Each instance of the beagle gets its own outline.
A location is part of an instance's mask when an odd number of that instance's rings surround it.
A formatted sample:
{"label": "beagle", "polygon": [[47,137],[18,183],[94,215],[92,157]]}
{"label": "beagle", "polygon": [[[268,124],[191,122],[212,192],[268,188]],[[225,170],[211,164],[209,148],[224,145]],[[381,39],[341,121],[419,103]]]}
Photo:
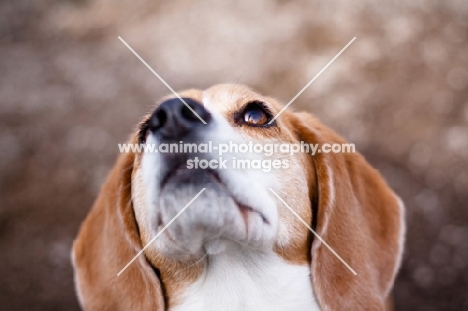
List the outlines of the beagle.
{"label": "beagle", "polygon": [[[159,152],[122,152],[75,239],[72,255],[76,289],[80,304],[84,310],[168,310],[172,311],[225,310],[388,310],[393,281],[401,262],[404,235],[403,204],[378,173],[357,153],[307,153],[241,154],[233,150],[222,156],[231,161],[237,158],[287,161],[287,168],[282,167],[268,171],[250,168],[207,169],[187,167],[188,160],[195,158],[209,160],[217,158],[216,152],[167,153]],[[153,145],[212,142],[294,143],[304,142],[312,144],[345,143],[344,139],[309,114],[285,111],[275,119],[282,106],[273,99],[263,96],[242,85],[217,85],[205,90],[189,90],[179,93],[184,102],[174,96],[163,98],[155,110],[142,121],[130,143]],[[119,271],[149,242],[148,248],[118,276]],[[149,243],[159,233],[158,238]]]}

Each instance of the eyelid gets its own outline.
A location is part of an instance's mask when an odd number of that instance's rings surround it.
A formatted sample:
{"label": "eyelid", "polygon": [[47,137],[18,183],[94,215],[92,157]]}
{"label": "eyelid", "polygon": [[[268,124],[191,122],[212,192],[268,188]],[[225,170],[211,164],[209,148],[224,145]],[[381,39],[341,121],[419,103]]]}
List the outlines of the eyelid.
{"label": "eyelid", "polygon": [[266,114],[267,114],[269,118],[270,116],[271,118],[272,114],[268,106],[262,101],[255,100],[250,102],[249,102],[244,106],[242,114],[243,113],[245,113],[246,109],[250,107],[248,106],[256,105],[263,109]]}

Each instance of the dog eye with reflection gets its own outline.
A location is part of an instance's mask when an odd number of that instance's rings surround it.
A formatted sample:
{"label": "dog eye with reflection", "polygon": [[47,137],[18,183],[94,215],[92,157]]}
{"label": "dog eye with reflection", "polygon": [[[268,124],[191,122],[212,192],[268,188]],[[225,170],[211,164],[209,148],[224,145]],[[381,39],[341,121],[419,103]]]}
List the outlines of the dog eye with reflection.
{"label": "dog eye with reflection", "polygon": [[259,126],[268,125],[268,123],[272,117],[271,113],[267,110],[263,103],[259,102],[253,102],[248,104],[242,113],[242,122],[250,126]]}

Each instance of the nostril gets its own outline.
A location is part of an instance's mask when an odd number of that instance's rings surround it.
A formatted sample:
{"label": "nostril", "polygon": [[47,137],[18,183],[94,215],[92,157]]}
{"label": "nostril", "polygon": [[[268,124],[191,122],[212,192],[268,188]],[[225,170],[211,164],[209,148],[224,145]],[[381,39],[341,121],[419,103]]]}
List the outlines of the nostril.
{"label": "nostril", "polygon": [[161,108],[151,119],[151,121],[150,128],[155,129],[162,127],[166,124],[167,120],[167,112],[162,109]]}
{"label": "nostril", "polygon": [[167,121],[167,115],[166,111],[162,110],[161,110],[159,114],[159,126],[162,127],[164,126]]}
{"label": "nostril", "polygon": [[[190,121],[199,121],[198,117],[197,117],[193,111],[197,112],[196,111],[195,107],[192,106],[190,108],[186,105],[185,104],[182,106],[182,110],[181,113],[183,118]],[[191,108],[192,108],[192,110],[190,109]]]}
{"label": "nostril", "polygon": [[[198,114],[206,123],[210,122],[210,115],[201,104],[189,98],[184,98],[185,103],[179,99],[170,99],[162,103],[151,116],[148,129],[166,138],[178,138],[197,128],[203,124],[197,115]],[[190,106],[185,105],[186,102]]]}

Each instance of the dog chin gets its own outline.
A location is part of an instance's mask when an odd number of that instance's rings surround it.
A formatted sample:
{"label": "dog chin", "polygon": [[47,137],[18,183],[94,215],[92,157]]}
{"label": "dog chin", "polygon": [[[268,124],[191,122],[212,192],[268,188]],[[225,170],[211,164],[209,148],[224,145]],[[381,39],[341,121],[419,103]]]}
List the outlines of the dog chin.
{"label": "dog chin", "polygon": [[167,228],[163,234],[155,241],[156,246],[160,252],[167,256],[182,260],[206,254],[219,254],[229,249],[233,245],[249,245],[260,249],[272,247],[273,242],[270,225],[263,215],[237,202],[215,172],[207,170],[196,170],[184,168],[178,168],[161,185],[159,193],[157,212],[152,220],[153,233],[156,234],[160,231],[204,188],[205,189]]}

